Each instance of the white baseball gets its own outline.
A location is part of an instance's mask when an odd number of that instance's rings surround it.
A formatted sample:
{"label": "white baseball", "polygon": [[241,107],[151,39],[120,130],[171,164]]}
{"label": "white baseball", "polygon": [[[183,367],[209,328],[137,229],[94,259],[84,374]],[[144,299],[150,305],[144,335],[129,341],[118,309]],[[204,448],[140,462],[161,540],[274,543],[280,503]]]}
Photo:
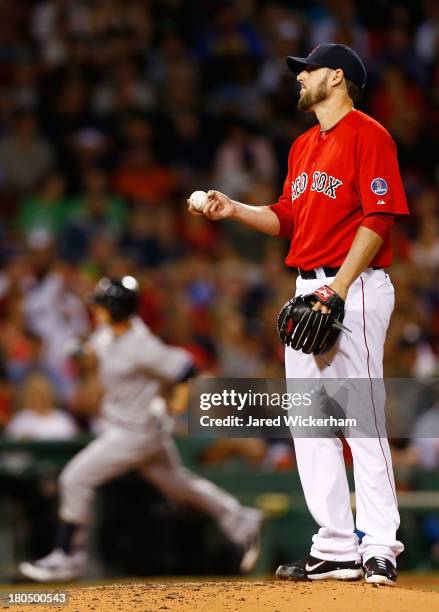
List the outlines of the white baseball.
{"label": "white baseball", "polygon": [[206,192],[201,190],[197,190],[190,195],[189,201],[192,207],[197,211],[201,212],[207,203],[208,201],[208,197]]}

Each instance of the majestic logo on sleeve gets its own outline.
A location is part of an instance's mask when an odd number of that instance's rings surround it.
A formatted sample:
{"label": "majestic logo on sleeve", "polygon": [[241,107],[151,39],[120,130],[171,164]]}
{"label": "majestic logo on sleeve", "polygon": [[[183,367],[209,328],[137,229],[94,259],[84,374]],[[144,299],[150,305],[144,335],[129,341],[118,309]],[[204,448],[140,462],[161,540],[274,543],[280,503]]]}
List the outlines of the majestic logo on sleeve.
{"label": "majestic logo on sleeve", "polygon": [[372,180],[371,185],[371,189],[373,193],[379,196],[383,196],[387,194],[388,190],[388,186],[386,181],[382,178],[376,178]]}
{"label": "majestic logo on sleeve", "polygon": [[[319,171],[315,171],[312,176],[312,180],[311,191],[315,191],[323,194],[333,199],[336,199],[336,191],[343,183],[342,181],[324,172]],[[296,200],[301,195],[305,192],[308,184],[308,175],[306,172],[302,172],[292,181],[291,185],[292,201]]]}

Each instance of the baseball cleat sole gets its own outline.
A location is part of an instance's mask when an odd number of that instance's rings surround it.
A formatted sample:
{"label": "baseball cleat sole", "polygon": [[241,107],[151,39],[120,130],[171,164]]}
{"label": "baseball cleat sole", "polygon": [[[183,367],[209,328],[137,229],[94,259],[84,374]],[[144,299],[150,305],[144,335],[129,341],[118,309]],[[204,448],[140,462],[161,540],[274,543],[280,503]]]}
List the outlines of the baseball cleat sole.
{"label": "baseball cleat sole", "polygon": [[363,572],[360,570],[341,569],[328,572],[300,577],[295,577],[282,572],[280,567],[276,572],[276,577],[284,580],[295,581],[329,580],[350,581],[355,581],[360,580],[363,576]]}
{"label": "baseball cleat sole", "polygon": [[382,585],[394,587],[396,586],[396,581],[390,579],[385,576],[376,574],[368,577],[365,577],[365,582],[371,584]]}

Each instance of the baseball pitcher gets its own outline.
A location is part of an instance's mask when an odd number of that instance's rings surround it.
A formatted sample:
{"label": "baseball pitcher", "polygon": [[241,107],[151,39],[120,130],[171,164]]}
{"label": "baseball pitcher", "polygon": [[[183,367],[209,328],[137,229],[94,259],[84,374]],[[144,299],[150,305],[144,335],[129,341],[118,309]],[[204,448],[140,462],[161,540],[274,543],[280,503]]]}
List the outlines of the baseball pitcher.
{"label": "baseball pitcher", "polygon": [[[394,290],[386,269],[392,261],[390,229],[397,218],[409,214],[398,166],[396,146],[388,132],[374,119],[354,108],[354,100],[366,83],[366,70],[360,57],[350,48],[339,44],[323,44],[314,49],[306,58],[288,57],[287,62],[300,85],[299,110],[314,113],[319,123],[298,137],[291,147],[283,193],[274,205],[254,207],[237,202],[216,191],[210,191],[203,207],[194,207],[189,201],[189,211],[213,220],[232,218],[265,233],[288,238],[292,242],[285,264],[298,269],[296,294],[279,313],[278,331],[285,348],[286,377],[290,379],[358,378],[371,380],[371,391],[361,397],[363,414],[372,426],[383,420],[383,395],[374,396],[372,381],[383,377],[383,346],[394,303]],[[396,536],[399,518],[388,439],[377,428],[375,437],[352,437],[348,439],[353,455],[356,496],[356,528],[364,534],[360,543],[355,531],[341,442],[338,437],[295,438],[295,446],[298,469],[308,507],[320,528],[313,538],[309,555],[299,561],[278,567],[277,577],[291,580],[358,579],[364,574],[365,582],[392,585],[396,582],[396,559],[404,547]]]}

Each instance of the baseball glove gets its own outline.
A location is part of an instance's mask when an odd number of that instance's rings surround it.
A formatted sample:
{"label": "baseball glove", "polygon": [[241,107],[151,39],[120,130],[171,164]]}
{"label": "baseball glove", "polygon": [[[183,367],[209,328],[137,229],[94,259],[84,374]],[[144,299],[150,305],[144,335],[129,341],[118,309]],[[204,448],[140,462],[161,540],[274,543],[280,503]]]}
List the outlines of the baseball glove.
{"label": "baseball glove", "polygon": [[[286,303],[278,315],[277,328],[279,336],[283,344],[297,350],[301,350],[305,353],[319,355],[328,352],[334,345],[342,329],[347,329],[342,324],[344,316],[344,300],[328,286],[324,285],[311,294],[297,296]],[[330,308],[330,313],[326,314],[312,310],[313,305],[318,301]]]}

